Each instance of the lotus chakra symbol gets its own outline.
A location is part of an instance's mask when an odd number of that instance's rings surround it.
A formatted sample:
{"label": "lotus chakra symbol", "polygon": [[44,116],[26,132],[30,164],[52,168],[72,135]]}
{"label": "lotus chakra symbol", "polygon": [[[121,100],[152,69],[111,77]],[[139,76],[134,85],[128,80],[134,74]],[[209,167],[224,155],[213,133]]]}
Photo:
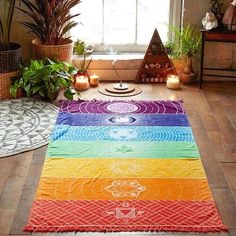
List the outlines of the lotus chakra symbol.
{"label": "lotus chakra symbol", "polygon": [[147,189],[146,188],[138,183],[138,181],[128,181],[116,180],[112,182],[112,184],[106,187],[105,190],[112,193],[113,197],[137,197],[143,192]]}

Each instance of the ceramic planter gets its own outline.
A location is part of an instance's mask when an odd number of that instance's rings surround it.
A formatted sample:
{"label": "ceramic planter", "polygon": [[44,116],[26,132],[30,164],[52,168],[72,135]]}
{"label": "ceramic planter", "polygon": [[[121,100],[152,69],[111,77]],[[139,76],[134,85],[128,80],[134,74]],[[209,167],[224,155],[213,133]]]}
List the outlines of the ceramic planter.
{"label": "ceramic planter", "polygon": [[176,70],[176,72],[178,73],[179,77],[184,69],[185,65],[185,61],[181,59],[171,59],[174,66]]}
{"label": "ceramic planter", "polygon": [[181,73],[180,76],[181,81],[185,84],[191,84],[195,82],[195,80],[196,74],[194,73],[188,73],[184,74],[186,73]]}

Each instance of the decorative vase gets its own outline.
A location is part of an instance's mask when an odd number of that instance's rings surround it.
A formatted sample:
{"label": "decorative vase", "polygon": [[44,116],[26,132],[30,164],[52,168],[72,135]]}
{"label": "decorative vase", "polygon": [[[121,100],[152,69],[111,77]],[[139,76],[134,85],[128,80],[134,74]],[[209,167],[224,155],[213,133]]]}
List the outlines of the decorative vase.
{"label": "decorative vase", "polygon": [[186,58],[185,63],[184,70],[183,68],[183,73],[188,74],[194,73],[193,72],[193,62],[192,58]]}
{"label": "decorative vase", "polygon": [[20,45],[16,43],[10,43],[10,50],[0,51],[0,73],[7,73],[17,71],[21,62],[22,50],[21,45]]}
{"label": "decorative vase", "polygon": [[229,30],[236,30],[236,0],[232,0],[234,1],[231,3],[230,3],[225,12],[222,22]]}
{"label": "decorative vase", "polygon": [[176,71],[179,76],[180,76],[180,75],[184,69],[184,60],[182,59],[173,59],[175,58],[171,59]]}
{"label": "decorative vase", "polygon": [[70,63],[72,62],[73,48],[73,41],[69,39],[67,40],[65,44],[59,45],[42,45],[39,39],[35,38],[32,42],[33,59],[42,59],[46,57],[50,58],[51,59],[55,59],[61,61],[65,61]]}
{"label": "decorative vase", "polygon": [[185,84],[190,84],[194,83],[196,74],[194,73],[183,73],[183,71],[180,75],[180,78],[184,85]]}

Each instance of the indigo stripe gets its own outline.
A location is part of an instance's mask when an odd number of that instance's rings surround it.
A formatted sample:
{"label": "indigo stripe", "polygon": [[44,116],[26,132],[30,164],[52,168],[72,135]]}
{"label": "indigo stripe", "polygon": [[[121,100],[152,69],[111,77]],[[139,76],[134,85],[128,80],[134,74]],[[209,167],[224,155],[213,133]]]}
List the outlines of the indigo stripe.
{"label": "indigo stripe", "polygon": [[56,124],[60,125],[81,126],[190,126],[186,115],[166,114],[128,114],[124,115],[120,114],[76,114],[60,112],[58,116]]}

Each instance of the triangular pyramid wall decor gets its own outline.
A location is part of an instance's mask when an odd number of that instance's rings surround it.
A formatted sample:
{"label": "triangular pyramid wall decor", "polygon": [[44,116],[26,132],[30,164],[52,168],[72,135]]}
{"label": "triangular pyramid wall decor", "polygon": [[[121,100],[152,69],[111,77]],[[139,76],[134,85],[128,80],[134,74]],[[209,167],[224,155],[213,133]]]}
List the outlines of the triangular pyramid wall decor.
{"label": "triangular pyramid wall decor", "polygon": [[165,82],[167,77],[167,74],[173,74],[177,75],[176,71],[171,60],[169,58],[160,37],[158,32],[156,28],[155,30],[151,40],[145,55],[140,69],[136,77],[135,82],[140,83],[150,83]]}

